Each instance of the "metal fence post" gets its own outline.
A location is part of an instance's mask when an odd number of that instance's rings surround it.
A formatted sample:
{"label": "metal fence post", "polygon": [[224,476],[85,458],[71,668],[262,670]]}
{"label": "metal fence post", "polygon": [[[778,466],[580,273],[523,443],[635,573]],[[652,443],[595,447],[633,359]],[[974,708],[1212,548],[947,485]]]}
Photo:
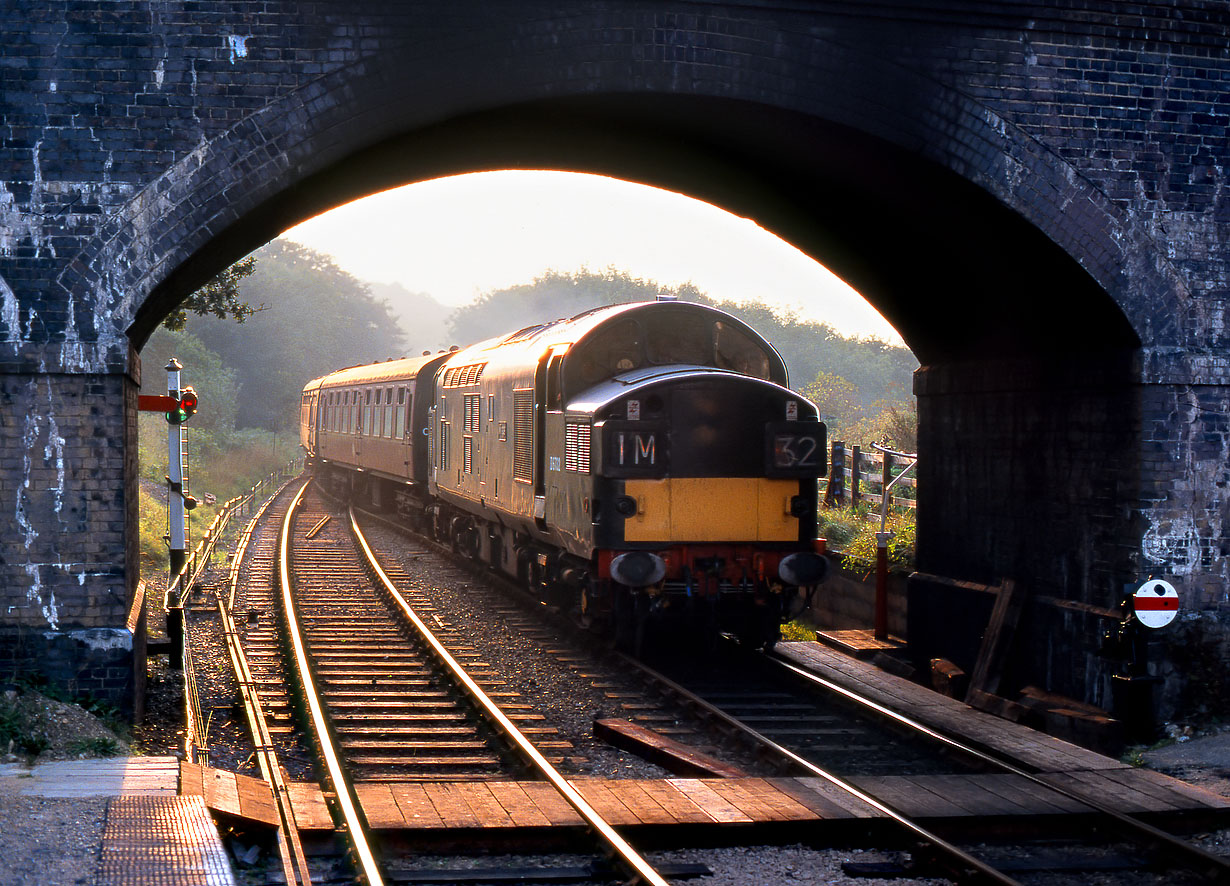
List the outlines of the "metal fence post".
{"label": "metal fence post", "polygon": [[892,507],[892,498],[889,490],[893,479],[891,471],[893,460],[893,456],[885,451],[882,455],[882,495],[884,498],[884,508]]}

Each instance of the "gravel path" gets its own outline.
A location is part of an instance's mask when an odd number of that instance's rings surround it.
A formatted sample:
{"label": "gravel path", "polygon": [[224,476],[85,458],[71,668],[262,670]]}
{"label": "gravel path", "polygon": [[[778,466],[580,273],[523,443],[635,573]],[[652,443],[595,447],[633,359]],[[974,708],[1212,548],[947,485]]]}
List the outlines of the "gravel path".
{"label": "gravel path", "polygon": [[21,796],[20,779],[0,778],[0,883],[6,886],[64,886],[93,883],[100,854],[107,798],[59,799]]}

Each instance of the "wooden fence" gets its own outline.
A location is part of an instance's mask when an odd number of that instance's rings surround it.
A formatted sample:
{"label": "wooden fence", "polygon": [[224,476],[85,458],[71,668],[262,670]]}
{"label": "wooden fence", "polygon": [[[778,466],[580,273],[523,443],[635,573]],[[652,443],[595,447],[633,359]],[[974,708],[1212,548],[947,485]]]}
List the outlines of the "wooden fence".
{"label": "wooden fence", "polygon": [[[822,501],[828,506],[854,506],[862,502],[880,507],[883,491],[901,472],[913,464],[913,460],[904,459],[873,449],[865,451],[858,445],[848,446],[843,442],[834,442],[831,447],[828,478],[820,480]],[[916,507],[916,479],[912,476],[901,479],[894,485],[890,494],[889,506],[912,509]]]}

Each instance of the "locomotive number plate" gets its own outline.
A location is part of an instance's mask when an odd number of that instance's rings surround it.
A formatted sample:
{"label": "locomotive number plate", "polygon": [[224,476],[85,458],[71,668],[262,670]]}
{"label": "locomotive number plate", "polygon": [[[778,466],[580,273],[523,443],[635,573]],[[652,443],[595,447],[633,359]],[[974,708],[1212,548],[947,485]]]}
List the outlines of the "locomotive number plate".
{"label": "locomotive number plate", "polygon": [[605,422],[603,438],[603,474],[609,477],[645,477],[662,476],[666,473],[668,458],[666,434],[661,426],[644,422]]}
{"label": "locomotive number plate", "polygon": [[826,429],[824,424],[819,422],[781,422],[769,424],[766,429],[766,475],[780,477],[818,477],[824,474],[827,468],[826,447]]}

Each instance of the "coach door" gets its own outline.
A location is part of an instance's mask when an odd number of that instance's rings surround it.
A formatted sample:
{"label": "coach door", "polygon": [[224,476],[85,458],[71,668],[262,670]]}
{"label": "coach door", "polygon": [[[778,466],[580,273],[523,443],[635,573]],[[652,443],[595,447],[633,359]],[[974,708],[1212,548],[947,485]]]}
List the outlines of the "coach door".
{"label": "coach door", "polygon": [[321,389],[316,389],[309,396],[309,415],[308,419],[309,437],[308,444],[310,452],[314,453],[317,451],[318,427],[318,423],[321,412],[320,405]]}

